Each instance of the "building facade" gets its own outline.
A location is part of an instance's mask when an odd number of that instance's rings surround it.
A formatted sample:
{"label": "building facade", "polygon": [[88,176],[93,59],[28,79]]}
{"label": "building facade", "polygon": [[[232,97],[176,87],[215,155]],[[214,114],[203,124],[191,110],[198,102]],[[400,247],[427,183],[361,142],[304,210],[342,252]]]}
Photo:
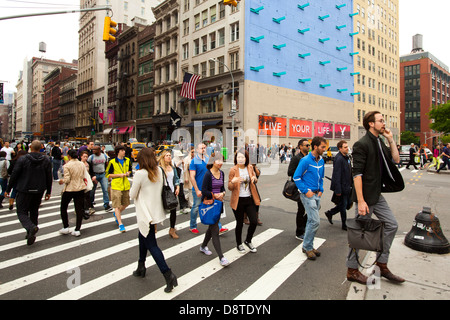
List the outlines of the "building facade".
{"label": "building facade", "polygon": [[[102,40],[105,12],[103,11],[95,11],[91,12],[85,12],[80,14],[79,39],[79,65],[77,99],[77,127],[76,132],[79,137],[89,137],[95,139],[105,139],[103,132],[98,125],[100,123],[98,115],[102,111],[107,111],[108,89],[107,81],[108,73],[108,67],[105,58],[105,44]],[[154,20],[151,8],[162,2],[157,0],[131,0],[127,1],[115,0],[80,0],[80,8],[87,8],[105,6],[110,6],[114,13],[113,21],[131,26],[136,18],[147,23],[152,23]],[[99,105],[98,101],[105,103]]]}
{"label": "building facade", "polygon": [[354,51],[360,53],[355,58],[355,92],[360,93],[355,98],[354,116],[358,125],[358,136],[360,137],[366,133],[362,125],[362,120],[367,112],[375,110],[382,113],[386,121],[386,126],[392,130],[395,141],[400,142],[400,85],[399,70],[400,66],[399,59],[399,0],[353,0],[353,11],[358,14],[353,17],[354,21],[353,25],[354,31],[359,33],[354,36]]}
{"label": "building facade", "polygon": [[78,75],[75,73],[68,77],[61,80],[60,84],[59,101],[59,123],[60,137],[65,140],[76,136],[76,113],[77,79]]}
{"label": "building facade", "polygon": [[32,78],[31,112],[31,124],[30,128],[33,133],[34,138],[44,138],[44,133],[44,80],[55,68],[64,67],[76,69],[77,65],[76,61],[69,63],[62,61],[57,61],[33,57],[31,66]]}
{"label": "building facade", "polygon": [[43,116],[44,125],[43,126],[45,139],[59,140],[65,138],[60,126],[60,117],[61,113],[60,106],[60,93],[62,89],[62,83],[68,78],[77,74],[77,69],[75,68],[57,67],[44,78],[44,93]]}
{"label": "building facade", "polygon": [[450,74],[449,67],[429,52],[421,51],[401,56],[400,80],[401,112],[401,131],[413,131],[416,136],[420,137],[420,143],[430,146],[436,145],[439,139],[439,134],[430,129],[431,120],[427,114],[433,106],[443,104],[450,100]]}

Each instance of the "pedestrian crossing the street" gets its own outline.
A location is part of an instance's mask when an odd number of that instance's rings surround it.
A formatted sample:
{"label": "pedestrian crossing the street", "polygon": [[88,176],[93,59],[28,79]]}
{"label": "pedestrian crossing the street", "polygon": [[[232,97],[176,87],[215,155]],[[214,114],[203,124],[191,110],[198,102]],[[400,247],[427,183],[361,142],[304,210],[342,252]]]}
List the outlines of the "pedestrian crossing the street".
{"label": "pedestrian crossing the street", "polygon": [[[236,249],[234,232],[236,224],[232,213],[222,220],[223,227],[230,230],[221,235],[222,251],[231,264],[225,268],[221,266],[211,240],[208,245],[213,254],[207,257],[199,251],[206,229],[198,220],[200,235],[189,233],[190,215],[178,213],[176,228],[180,238],[176,240],[168,237],[169,219],[159,225],[156,237],[159,245],[169,266],[178,278],[178,286],[169,293],[164,292],[165,281],[153,259],[148,253],[146,263],[147,273],[145,278],[137,278],[132,275],[137,266],[138,250],[137,228],[134,204],[130,205],[121,215],[127,232],[120,234],[112,212],[106,213],[102,206],[102,192],[98,188],[96,192],[97,211],[90,219],[83,221],[80,237],[59,234],[62,224],[60,216],[60,196],[55,196],[41,204],[39,216],[39,229],[35,244],[26,246],[25,232],[17,218],[15,210],[0,209],[0,300],[20,299],[57,300],[101,299],[109,300],[120,299],[144,300],[201,299],[215,299],[217,293],[220,300],[266,300],[297,272],[306,260],[298,241],[285,246],[277,246],[278,251],[274,258],[267,253],[274,250],[273,243],[285,237],[287,231],[271,226],[258,227],[252,242],[258,249],[258,253],[239,253]],[[69,222],[71,231],[75,225],[74,207],[72,202],[69,206]],[[325,239],[315,238],[316,247],[323,246]],[[252,277],[245,276],[248,269],[255,273]],[[232,211],[227,206],[227,213]]]}

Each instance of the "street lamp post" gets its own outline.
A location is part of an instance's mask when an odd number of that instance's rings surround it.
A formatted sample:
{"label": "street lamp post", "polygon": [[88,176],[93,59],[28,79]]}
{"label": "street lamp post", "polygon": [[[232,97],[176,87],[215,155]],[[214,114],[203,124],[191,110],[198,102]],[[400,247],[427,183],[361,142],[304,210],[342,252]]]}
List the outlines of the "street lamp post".
{"label": "street lamp post", "polygon": [[232,73],[229,67],[221,61],[214,58],[210,58],[209,60],[212,61],[217,62],[221,64],[226,67],[229,72],[231,76],[232,82],[232,97],[231,110],[229,114],[232,118],[232,137],[231,141],[232,141],[231,147],[232,153],[230,154],[234,154],[234,131],[235,121],[234,117],[237,112],[236,107],[235,95],[234,90],[234,78]]}

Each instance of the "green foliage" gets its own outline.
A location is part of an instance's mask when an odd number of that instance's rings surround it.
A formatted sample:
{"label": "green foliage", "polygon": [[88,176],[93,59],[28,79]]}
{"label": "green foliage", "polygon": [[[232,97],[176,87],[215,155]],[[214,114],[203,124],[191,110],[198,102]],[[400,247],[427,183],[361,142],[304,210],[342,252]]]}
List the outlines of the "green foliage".
{"label": "green foliage", "polygon": [[410,131],[405,131],[401,133],[401,144],[404,145],[410,144],[413,143],[417,145],[420,143],[420,138],[417,136],[416,136],[414,132]]}
{"label": "green foliage", "polygon": [[433,106],[429,113],[427,114],[429,118],[434,120],[434,123],[430,124],[430,128],[436,131],[437,132],[441,132],[445,134],[446,134],[450,133],[450,103],[446,103],[448,104],[444,104],[437,106]]}

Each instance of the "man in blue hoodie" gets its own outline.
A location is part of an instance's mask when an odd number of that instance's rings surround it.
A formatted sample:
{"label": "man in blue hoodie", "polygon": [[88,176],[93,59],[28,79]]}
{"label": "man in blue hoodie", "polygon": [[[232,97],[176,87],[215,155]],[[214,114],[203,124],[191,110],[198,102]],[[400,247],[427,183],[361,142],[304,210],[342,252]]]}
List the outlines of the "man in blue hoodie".
{"label": "man in blue hoodie", "polygon": [[313,246],[314,237],[319,227],[320,220],[319,215],[320,202],[323,191],[324,165],[325,165],[322,155],[326,150],[327,146],[326,141],[323,137],[313,137],[311,144],[311,152],[306,156],[302,158],[293,176],[294,181],[301,194],[300,196],[308,217],[305,232],[302,251],[306,254],[309,260],[314,260],[321,254]]}

